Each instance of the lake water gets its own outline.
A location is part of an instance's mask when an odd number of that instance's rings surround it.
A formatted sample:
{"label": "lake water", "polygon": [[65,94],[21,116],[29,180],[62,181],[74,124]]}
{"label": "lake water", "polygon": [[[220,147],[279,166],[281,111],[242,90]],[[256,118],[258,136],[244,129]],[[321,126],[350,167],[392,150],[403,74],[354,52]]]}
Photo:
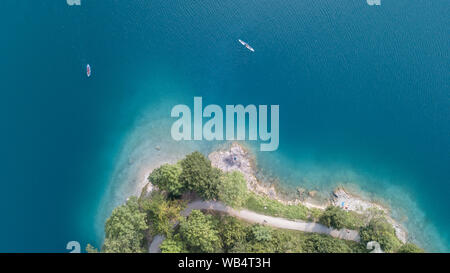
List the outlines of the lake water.
{"label": "lake water", "polygon": [[[194,150],[209,152],[220,142],[174,142],[170,135],[170,109],[177,104],[193,105],[193,96],[203,96],[203,104],[280,105],[280,146],[276,152],[259,152],[257,143],[250,143],[265,174],[278,178],[285,187],[304,187],[326,192],[342,184],[391,206],[395,217],[407,227],[413,240],[430,251],[449,251],[450,170],[449,21],[450,6],[447,1],[382,1],[381,6],[368,6],[365,0],[351,1],[214,1],[82,1],[82,6],[69,6],[63,1],[6,1],[1,11],[2,55],[0,103],[1,134],[0,191],[3,224],[0,228],[0,251],[65,251],[66,242],[74,240],[101,246],[103,222],[114,207],[135,192],[147,169],[161,162],[173,161]],[[238,38],[247,41],[255,50],[254,54],[238,43]],[[87,62],[92,68],[91,78],[84,75]]]}

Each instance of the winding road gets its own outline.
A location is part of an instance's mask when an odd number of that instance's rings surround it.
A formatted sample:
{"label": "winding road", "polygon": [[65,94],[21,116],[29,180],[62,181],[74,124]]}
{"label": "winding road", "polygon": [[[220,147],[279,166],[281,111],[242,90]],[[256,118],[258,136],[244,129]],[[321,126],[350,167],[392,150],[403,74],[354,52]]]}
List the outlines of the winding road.
{"label": "winding road", "polygon": [[[296,230],[307,232],[326,234],[336,238],[358,242],[361,240],[358,232],[354,230],[344,229],[339,230],[330,228],[318,223],[302,221],[300,220],[289,220],[284,218],[268,216],[244,209],[242,210],[237,210],[227,206],[220,202],[216,201],[206,201],[198,200],[188,204],[185,210],[183,210],[181,214],[186,217],[190,214],[192,210],[213,210],[223,212],[240,219],[253,223],[258,223],[277,228]],[[156,253],[160,252],[160,245],[165,237],[161,235],[156,235],[149,247],[149,253]]]}

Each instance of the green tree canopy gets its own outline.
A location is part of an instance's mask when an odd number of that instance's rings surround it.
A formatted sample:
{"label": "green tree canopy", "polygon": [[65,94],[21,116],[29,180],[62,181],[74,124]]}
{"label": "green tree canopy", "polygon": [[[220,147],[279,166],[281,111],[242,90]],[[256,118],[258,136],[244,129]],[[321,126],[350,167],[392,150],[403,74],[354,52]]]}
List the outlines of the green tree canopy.
{"label": "green tree canopy", "polygon": [[190,249],[194,252],[215,252],[219,250],[222,246],[220,238],[217,229],[214,225],[210,215],[204,215],[201,211],[197,210],[193,210],[187,220],[183,219],[180,223],[180,228],[179,230],[182,237]]}
{"label": "green tree canopy", "polygon": [[364,225],[363,216],[353,211],[346,211],[338,207],[334,206],[329,206],[319,217],[319,222],[329,227],[332,227],[338,229],[346,228],[353,229],[357,229]]}
{"label": "green tree canopy", "polygon": [[244,243],[246,238],[247,231],[244,225],[235,218],[230,216],[225,216],[219,226],[220,235],[222,239],[224,246],[225,250],[231,250],[234,246]]}
{"label": "green tree canopy", "polygon": [[219,179],[221,174],[220,170],[211,166],[211,162],[202,154],[198,152],[193,152],[185,157],[181,162],[182,172],[179,178],[182,184],[186,185],[188,189],[193,191],[200,195],[203,199],[208,200],[217,198],[218,193],[218,189]]}
{"label": "green tree canopy", "polygon": [[146,214],[140,211],[137,199],[136,197],[131,197],[125,204],[114,209],[111,215],[106,222],[105,227],[105,241],[103,247],[103,252],[126,253],[143,252],[144,231],[148,229],[146,221]]}
{"label": "green tree canopy", "polygon": [[346,212],[339,208],[340,207],[332,206],[328,206],[319,219],[319,222],[329,227],[333,227],[334,228],[339,229],[343,228],[346,220]]}
{"label": "green tree canopy", "polygon": [[179,196],[184,192],[185,186],[179,179],[182,172],[182,168],[180,164],[164,164],[156,169],[149,175],[148,179],[152,184],[157,186],[158,188],[167,192],[172,196]]}
{"label": "green tree canopy", "polygon": [[174,236],[175,237],[165,239],[160,246],[161,252],[164,253],[186,253],[188,252],[183,242],[179,236],[178,234]]}
{"label": "green tree canopy", "polygon": [[247,187],[246,182],[244,176],[239,171],[234,171],[230,173],[225,173],[220,179],[219,190],[218,195],[220,200],[221,200],[228,205],[232,207],[239,208],[243,205],[246,200],[247,196]]}
{"label": "green tree canopy", "polygon": [[420,248],[416,245],[411,243],[407,243],[403,245],[396,251],[399,253],[423,253],[424,251],[424,250]]}
{"label": "green tree canopy", "polygon": [[159,192],[155,191],[151,193],[150,198],[141,200],[141,206],[142,210],[146,213],[149,221],[150,230],[153,235],[160,234],[167,236],[171,233],[175,221],[179,219],[181,211],[184,207],[184,203],[179,200],[168,200]]}
{"label": "green tree canopy", "polygon": [[395,230],[389,222],[383,217],[375,217],[370,221],[368,225],[360,229],[360,233],[361,241],[365,244],[371,241],[375,241],[379,243],[381,248],[384,252],[393,252],[401,246],[401,243],[395,234]]}

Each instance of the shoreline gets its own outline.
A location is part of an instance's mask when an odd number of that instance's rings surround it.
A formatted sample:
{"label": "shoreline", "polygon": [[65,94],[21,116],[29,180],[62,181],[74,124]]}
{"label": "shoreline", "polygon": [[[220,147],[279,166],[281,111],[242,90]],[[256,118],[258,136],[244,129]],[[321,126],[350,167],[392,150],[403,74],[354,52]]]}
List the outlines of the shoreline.
{"label": "shoreline", "polygon": [[347,211],[353,211],[359,214],[366,214],[371,210],[375,209],[384,212],[386,218],[395,230],[396,236],[403,243],[407,243],[408,235],[407,229],[393,219],[390,214],[391,210],[385,205],[378,202],[367,200],[350,191],[342,186],[338,187],[329,193],[329,197],[324,200],[320,200],[316,199],[317,191],[309,191],[301,187],[297,187],[297,192],[293,198],[282,193],[284,189],[281,185],[269,184],[259,181],[257,177],[256,159],[250,151],[242,144],[234,142],[219,148],[208,155],[212,165],[220,169],[225,172],[238,171],[243,174],[247,182],[247,188],[256,194],[265,196],[278,201],[286,205],[296,205],[300,204],[309,208],[313,208],[323,210],[330,205],[337,206]]}
{"label": "shoreline", "polygon": [[[236,142],[219,144],[209,153],[208,157],[211,162],[212,166],[216,167],[225,172],[238,171],[243,174],[247,182],[247,188],[253,193],[273,199],[285,205],[302,205],[308,208],[313,209],[325,210],[329,205],[340,207],[347,211],[353,211],[362,215],[368,215],[371,209],[375,209],[383,212],[385,217],[395,230],[397,238],[403,243],[408,242],[408,232],[405,227],[391,217],[391,210],[388,206],[377,201],[373,201],[363,197],[343,186],[338,186],[333,190],[326,193],[328,197],[324,198],[316,190],[308,190],[299,186],[295,191],[288,189],[277,183],[264,182],[257,178],[256,158],[248,148],[244,144]],[[138,197],[141,193],[147,195],[153,190],[153,186],[148,182],[147,178],[152,171],[163,163],[174,163],[170,160],[166,160],[158,165],[154,165],[141,169],[140,175],[142,178],[136,186],[135,193]],[[159,153],[160,149],[158,145],[153,148]]]}

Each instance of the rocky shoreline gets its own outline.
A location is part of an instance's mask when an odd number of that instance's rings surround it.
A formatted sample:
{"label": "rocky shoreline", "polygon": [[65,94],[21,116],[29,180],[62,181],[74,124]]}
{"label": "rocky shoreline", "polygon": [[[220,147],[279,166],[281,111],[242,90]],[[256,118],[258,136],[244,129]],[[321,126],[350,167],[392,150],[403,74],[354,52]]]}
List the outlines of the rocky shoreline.
{"label": "rocky shoreline", "polygon": [[294,205],[301,204],[309,208],[324,209],[330,205],[338,206],[347,211],[353,211],[360,214],[367,214],[374,210],[383,211],[387,219],[393,226],[396,232],[396,235],[404,244],[407,240],[407,232],[402,226],[389,216],[391,212],[387,207],[371,201],[362,198],[354,194],[350,193],[341,187],[335,189],[327,200],[317,200],[316,197],[317,192],[313,191],[308,191],[302,188],[297,188],[298,198],[289,198],[281,194],[277,189],[274,184],[266,185],[258,180],[256,174],[255,159],[253,155],[241,144],[235,142],[222,149],[219,149],[213,152],[208,156],[213,166],[218,168],[225,172],[238,171],[243,174],[247,182],[247,186],[249,190],[257,194],[269,197],[278,201],[286,205]]}

